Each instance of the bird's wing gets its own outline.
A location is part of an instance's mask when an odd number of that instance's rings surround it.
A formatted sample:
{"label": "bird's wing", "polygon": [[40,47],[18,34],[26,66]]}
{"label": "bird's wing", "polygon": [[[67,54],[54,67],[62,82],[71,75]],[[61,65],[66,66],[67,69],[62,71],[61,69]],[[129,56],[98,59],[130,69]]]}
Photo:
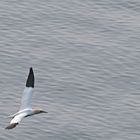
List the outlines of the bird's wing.
{"label": "bird's wing", "polygon": [[17,115],[11,120],[10,125],[5,128],[6,129],[11,129],[16,127],[16,125],[18,125],[25,116],[26,118],[27,113],[22,113],[18,115]]}
{"label": "bird's wing", "polygon": [[18,123],[14,123],[9,125],[4,129],[12,129],[16,127],[17,124],[18,126]]}
{"label": "bird's wing", "polygon": [[27,116],[27,112],[23,112],[25,113],[22,113],[18,115],[17,115],[11,120],[10,124],[19,123],[20,123],[22,119],[26,116]]}
{"label": "bird's wing", "polygon": [[22,96],[20,110],[21,110],[29,108],[31,108],[31,99],[34,86],[34,80],[35,82],[34,78],[35,80],[34,75],[34,73],[32,68],[31,67],[29,73],[26,83],[26,87],[25,88]]}

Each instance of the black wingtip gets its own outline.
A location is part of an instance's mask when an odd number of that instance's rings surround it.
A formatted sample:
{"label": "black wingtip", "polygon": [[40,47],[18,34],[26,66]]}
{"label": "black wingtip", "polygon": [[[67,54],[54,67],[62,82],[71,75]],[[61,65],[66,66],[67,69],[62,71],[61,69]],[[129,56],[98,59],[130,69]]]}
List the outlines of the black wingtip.
{"label": "black wingtip", "polygon": [[29,71],[29,73],[26,83],[26,87],[30,87],[34,88],[34,73],[32,67],[31,67]]}
{"label": "black wingtip", "polygon": [[4,129],[11,129],[15,128],[18,124],[19,123],[15,123],[11,124]]}

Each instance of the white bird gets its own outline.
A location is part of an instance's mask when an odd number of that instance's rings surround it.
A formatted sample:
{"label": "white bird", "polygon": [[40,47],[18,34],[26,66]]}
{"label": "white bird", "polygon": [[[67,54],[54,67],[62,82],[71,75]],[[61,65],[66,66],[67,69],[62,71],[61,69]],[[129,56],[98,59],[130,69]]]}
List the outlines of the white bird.
{"label": "white bird", "polygon": [[8,126],[4,129],[10,129],[14,128],[20,123],[23,118],[37,114],[42,113],[46,113],[48,112],[41,110],[43,109],[32,109],[31,104],[31,99],[34,86],[34,80],[35,82],[34,73],[32,67],[31,67],[29,71],[29,74],[26,82],[26,86],[23,93],[21,103],[20,110],[16,113],[8,117],[11,117],[12,119],[9,126]]}

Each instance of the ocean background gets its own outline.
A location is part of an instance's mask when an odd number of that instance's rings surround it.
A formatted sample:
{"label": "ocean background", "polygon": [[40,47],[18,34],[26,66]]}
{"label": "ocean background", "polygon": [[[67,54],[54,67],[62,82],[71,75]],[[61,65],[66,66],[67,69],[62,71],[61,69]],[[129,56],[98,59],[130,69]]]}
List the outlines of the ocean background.
{"label": "ocean background", "polygon": [[[2,0],[0,3],[0,96],[0,140],[19,140],[23,139],[28,140],[119,140],[140,140],[140,1],[138,0],[76,0]],[[33,107],[39,107],[49,112],[46,114],[42,114],[26,118],[15,129],[9,130],[5,130],[5,126],[9,125],[10,120],[8,116],[18,111],[20,104],[22,93],[24,89],[26,80],[30,67],[33,67],[36,79],[35,83],[35,87],[33,95]]]}

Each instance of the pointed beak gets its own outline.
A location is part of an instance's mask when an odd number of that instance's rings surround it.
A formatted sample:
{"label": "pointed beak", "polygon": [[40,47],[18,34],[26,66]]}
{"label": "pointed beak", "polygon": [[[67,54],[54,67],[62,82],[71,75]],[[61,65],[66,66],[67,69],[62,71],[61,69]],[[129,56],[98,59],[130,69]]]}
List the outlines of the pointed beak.
{"label": "pointed beak", "polygon": [[42,113],[49,113],[47,111],[43,111]]}

